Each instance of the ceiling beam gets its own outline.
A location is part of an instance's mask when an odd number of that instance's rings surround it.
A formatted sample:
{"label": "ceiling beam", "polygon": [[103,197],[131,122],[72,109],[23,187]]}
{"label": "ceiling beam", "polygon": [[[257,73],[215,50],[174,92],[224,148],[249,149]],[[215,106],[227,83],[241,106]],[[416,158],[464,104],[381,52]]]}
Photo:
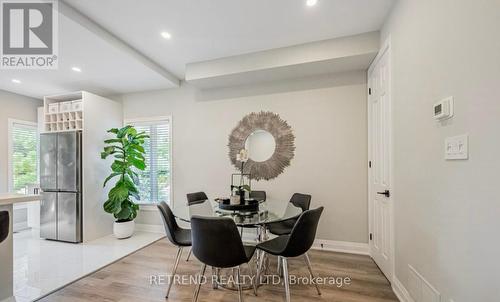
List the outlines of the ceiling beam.
{"label": "ceiling beam", "polygon": [[281,81],[288,79],[302,78],[306,77],[362,70],[367,70],[370,64],[377,54],[379,49],[379,31],[372,32],[291,46],[261,51],[200,62],[189,63],[186,67],[186,81],[200,88],[210,88],[246,85],[262,82]]}
{"label": "ceiling beam", "polygon": [[147,67],[161,75],[169,81],[176,87],[180,87],[180,79],[157,63],[106,29],[64,1],[60,0],[58,5],[60,13],[84,27],[116,48],[128,54]]}

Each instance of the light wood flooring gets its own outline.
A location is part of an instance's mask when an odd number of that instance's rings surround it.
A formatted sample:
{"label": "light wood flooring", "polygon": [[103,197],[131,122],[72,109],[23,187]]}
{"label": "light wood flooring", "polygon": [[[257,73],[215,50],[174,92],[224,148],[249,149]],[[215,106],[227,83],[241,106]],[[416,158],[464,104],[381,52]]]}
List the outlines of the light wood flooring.
{"label": "light wood flooring", "polygon": [[[195,285],[173,285],[169,299],[165,300],[166,284],[162,285],[150,284],[151,275],[165,275],[170,273],[173,265],[177,249],[165,239],[162,239],[124,258],[45,297],[41,301],[81,302],[86,301],[117,301],[122,302],[129,301],[191,301]],[[351,284],[340,287],[333,285],[321,285],[322,296],[318,296],[313,285],[291,285],[291,301],[300,301],[358,302],[367,301],[379,302],[386,301],[398,301],[387,280],[370,257],[366,256],[311,250],[309,254],[315,274],[323,277],[330,276],[351,278]],[[284,301],[284,289],[282,285],[263,285],[258,290],[257,298],[251,290],[244,291],[244,301],[250,302],[263,301]],[[237,292],[223,289],[214,290],[210,284],[202,285],[198,301],[238,301]],[[200,268],[200,263],[192,256],[189,262],[185,261],[189,249],[185,249],[177,272],[184,275],[197,274]],[[302,258],[289,259],[289,273],[299,276],[308,276],[307,269]],[[269,272],[276,272],[276,259],[272,256]],[[211,270],[207,269],[206,277],[210,275]]]}

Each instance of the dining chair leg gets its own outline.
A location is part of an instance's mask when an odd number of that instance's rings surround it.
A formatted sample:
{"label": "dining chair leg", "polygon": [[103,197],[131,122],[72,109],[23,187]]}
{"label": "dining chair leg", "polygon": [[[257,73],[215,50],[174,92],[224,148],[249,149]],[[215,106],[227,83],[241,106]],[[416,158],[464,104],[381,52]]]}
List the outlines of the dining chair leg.
{"label": "dining chair leg", "polygon": [[234,283],[236,279],[236,271],[234,267],[232,268],[231,269],[231,277],[232,275],[231,281],[233,282],[233,286],[236,286],[236,284],[234,284]]}
{"label": "dining chair leg", "polygon": [[[307,264],[311,279],[315,280],[313,279],[315,278],[314,276],[311,264],[309,257],[307,253],[305,253],[304,256],[306,264]],[[314,282],[318,295],[321,295],[321,290],[320,292],[319,285],[316,283],[318,282]]]}
{"label": "dining chair leg", "polygon": [[243,302],[242,289],[242,287],[241,282],[242,284],[241,276],[240,271],[241,273],[240,266],[238,266],[237,269],[236,282],[237,282],[239,297],[239,302]]}
{"label": "dining chair leg", "polygon": [[247,263],[249,270],[249,275],[252,276],[253,274],[254,278],[252,281],[251,279],[252,283],[253,289],[255,297],[256,296],[257,296],[256,278],[256,273],[254,276],[253,272],[250,262],[247,262]]}
{"label": "dining chair leg", "polygon": [[264,270],[264,274],[267,275],[268,275],[268,271],[270,264],[270,257],[265,257],[264,264],[263,262]]}
{"label": "dining chair leg", "polygon": [[255,255],[255,256],[252,261],[255,262],[255,265],[257,271],[259,263],[260,255],[260,250],[256,250]]}
{"label": "dining chair leg", "polygon": [[282,277],[280,276],[282,276],[282,272],[281,265],[282,264],[280,260],[278,258],[277,265],[277,272],[278,276]]}
{"label": "dining chair leg", "polygon": [[190,249],[188,255],[186,259],[186,263],[187,262],[190,260],[191,252],[192,254],[192,249]]}
{"label": "dining chair leg", "polygon": [[218,287],[218,276],[217,269],[212,266],[211,269],[212,277],[212,281],[211,279],[213,289],[217,289]]}
{"label": "dining chair leg", "polygon": [[215,279],[216,283],[215,285],[217,289],[219,286],[219,282],[220,270],[219,268],[215,268],[215,276],[216,274]]}
{"label": "dining chair leg", "polygon": [[178,249],[176,257],[174,266],[171,274],[169,283],[166,295],[167,300],[172,286],[174,277],[176,273],[176,272],[179,262],[182,252],[183,247],[178,247]]}
{"label": "dining chair leg", "polygon": [[199,274],[196,287],[193,298],[193,302],[197,302],[201,286],[202,281],[202,277],[204,276],[206,268],[206,264],[203,264],[201,268],[200,274]]}
{"label": "dining chair leg", "polygon": [[280,257],[282,262],[284,283],[285,289],[285,296],[286,302],[290,302],[290,293],[289,276],[287,258],[285,257]]}
{"label": "dining chair leg", "polygon": [[256,284],[259,285],[260,285],[261,279],[262,268],[264,261],[265,256],[265,252],[261,250],[259,262],[257,267],[256,280]]}

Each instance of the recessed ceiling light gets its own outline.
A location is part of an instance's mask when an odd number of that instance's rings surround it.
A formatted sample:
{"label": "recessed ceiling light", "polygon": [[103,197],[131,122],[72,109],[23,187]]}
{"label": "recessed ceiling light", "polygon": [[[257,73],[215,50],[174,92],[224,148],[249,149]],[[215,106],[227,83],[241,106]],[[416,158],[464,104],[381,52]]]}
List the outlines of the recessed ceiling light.
{"label": "recessed ceiling light", "polygon": [[171,39],[171,34],[165,31],[163,31],[162,33],[161,31],[161,36],[166,39]]}
{"label": "recessed ceiling light", "polygon": [[20,80],[16,79],[12,79],[12,82],[16,84],[20,84],[22,82]]}
{"label": "recessed ceiling light", "polygon": [[318,0],[307,0],[306,3],[306,5],[312,7],[310,6],[315,6],[317,4]]}
{"label": "recessed ceiling light", "polygon": [[82,70],[78,67],[72,67],[72,70],[76,72],[81,72]]}

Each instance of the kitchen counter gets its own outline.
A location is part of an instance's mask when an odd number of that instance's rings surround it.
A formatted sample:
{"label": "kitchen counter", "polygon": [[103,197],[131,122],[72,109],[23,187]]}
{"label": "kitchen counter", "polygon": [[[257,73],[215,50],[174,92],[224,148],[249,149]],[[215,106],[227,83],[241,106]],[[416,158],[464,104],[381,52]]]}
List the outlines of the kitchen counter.
{"label": "kitchen counter", "polygon": [[0,196],[0,211],[7,211],[9,214],[9,230],[7,238],[2,242],[0,244],[0,301],[7,299],[11,299],[13,295],[13,223],[12,215],[13,213],[13,204],[25,202],[36,201],[40,199],[40,195],[36,194],[27,194],[3,193]]}
{"label": "kitchen counter", "polygon": [[41,195],[35,194],[27,194],[7,193],[1,193],[0,196],[0,205],[5,205],[19,203],[39,200],[40,196]]}

